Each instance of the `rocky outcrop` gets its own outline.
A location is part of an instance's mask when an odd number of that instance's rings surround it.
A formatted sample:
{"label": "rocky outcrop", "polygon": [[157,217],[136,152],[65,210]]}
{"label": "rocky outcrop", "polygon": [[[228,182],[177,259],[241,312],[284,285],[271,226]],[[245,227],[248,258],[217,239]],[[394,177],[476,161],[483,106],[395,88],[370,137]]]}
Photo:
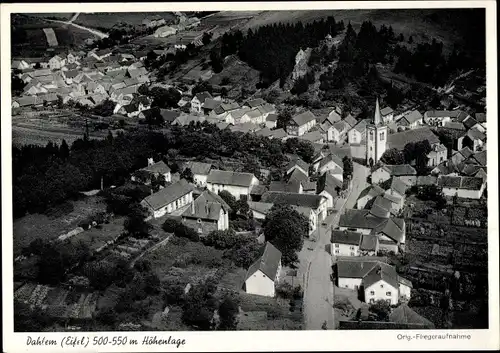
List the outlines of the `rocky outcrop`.
{"label": "rocky outcrop", "polygon": [[304,52],[304,50],[300,49],[295,58],[295,66],[292,72],[292,80],[295,80],[305,75],[306,75],[308,67],[308,63],[310,55],[312,50],[311,48],[307,48]]}

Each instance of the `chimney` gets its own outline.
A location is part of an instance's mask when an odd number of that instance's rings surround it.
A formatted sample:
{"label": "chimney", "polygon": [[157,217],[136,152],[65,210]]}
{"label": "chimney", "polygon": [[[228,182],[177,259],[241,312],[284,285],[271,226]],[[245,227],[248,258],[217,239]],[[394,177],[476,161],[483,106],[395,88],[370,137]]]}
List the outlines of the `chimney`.
{"label": "chimney", "polygon": [[191,213],[194,214],[195,214],[195,210],[194,199],[191,203]]}
{"label": "chimney", "polygon": [[153,188],[151,188],[151,195],[153,195],[154,191],[153,192]]}
{"label": "chimney", "polygon": [[361,269],[363,269],[364,265],[363,261],[362,263],[361,261]]}
{"label": "chimney", "polygon": [[209,210],[208,201],[206,201],[205,204],[205,211],[208,216]]}

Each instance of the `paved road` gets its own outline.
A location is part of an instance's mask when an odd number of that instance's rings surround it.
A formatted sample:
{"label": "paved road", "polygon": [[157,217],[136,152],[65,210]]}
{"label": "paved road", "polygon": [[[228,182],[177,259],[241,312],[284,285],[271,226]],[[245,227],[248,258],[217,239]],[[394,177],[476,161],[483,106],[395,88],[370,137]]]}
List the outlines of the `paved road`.
{"label": "paved road", "polygon": [[[335,204],[337,209],[337,213],[326,226],[322,225],[316,242],[306,242],[303,250],[299,255],[300,262],[299,273],[305,273],[306,277],[304,301],[305,325],[307,330],[319,330],[326,320],[328,329],[334,329],[333,292],[333,284],[330,279],[332,262],[332,256],[325,250],[326,245],[330,243],[331,229],[338,225],[339,218],[345,208],[353,208],[361,191],[368,186],[366,180],[369,173],[369,169],[354,162],[354,169],[352,187],[351,191],[347,199],[340,199]],[[308,250],[308,247],[313,247],[315,250]]]}

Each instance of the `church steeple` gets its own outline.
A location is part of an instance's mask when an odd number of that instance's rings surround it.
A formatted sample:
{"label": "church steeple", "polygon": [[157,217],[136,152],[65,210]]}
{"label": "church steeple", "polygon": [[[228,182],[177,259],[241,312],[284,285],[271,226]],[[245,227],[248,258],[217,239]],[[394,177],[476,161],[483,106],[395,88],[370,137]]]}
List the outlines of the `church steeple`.
{"label": "church steeple", "polygon": [[373,124],[377,126],[378,125],[379,125],[381,121],[381,117],[379,103],[378,97],[377,97],[376,101],[375,114],[374,112]]}

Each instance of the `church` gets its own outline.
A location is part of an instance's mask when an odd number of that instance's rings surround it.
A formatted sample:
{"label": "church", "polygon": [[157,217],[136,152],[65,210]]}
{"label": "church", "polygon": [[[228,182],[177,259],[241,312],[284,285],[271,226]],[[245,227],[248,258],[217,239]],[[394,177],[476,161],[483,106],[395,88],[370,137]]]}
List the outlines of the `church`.
{"label": "church", "polygon": [[367,165],[371,167],[378,162],[386,150],[387,148],[387,138],[388,130],[386,125],[382,122],[380,110],[379,101],[377,97],[374,116],[371,122],[367,125],[366,130],[366,159]]}

